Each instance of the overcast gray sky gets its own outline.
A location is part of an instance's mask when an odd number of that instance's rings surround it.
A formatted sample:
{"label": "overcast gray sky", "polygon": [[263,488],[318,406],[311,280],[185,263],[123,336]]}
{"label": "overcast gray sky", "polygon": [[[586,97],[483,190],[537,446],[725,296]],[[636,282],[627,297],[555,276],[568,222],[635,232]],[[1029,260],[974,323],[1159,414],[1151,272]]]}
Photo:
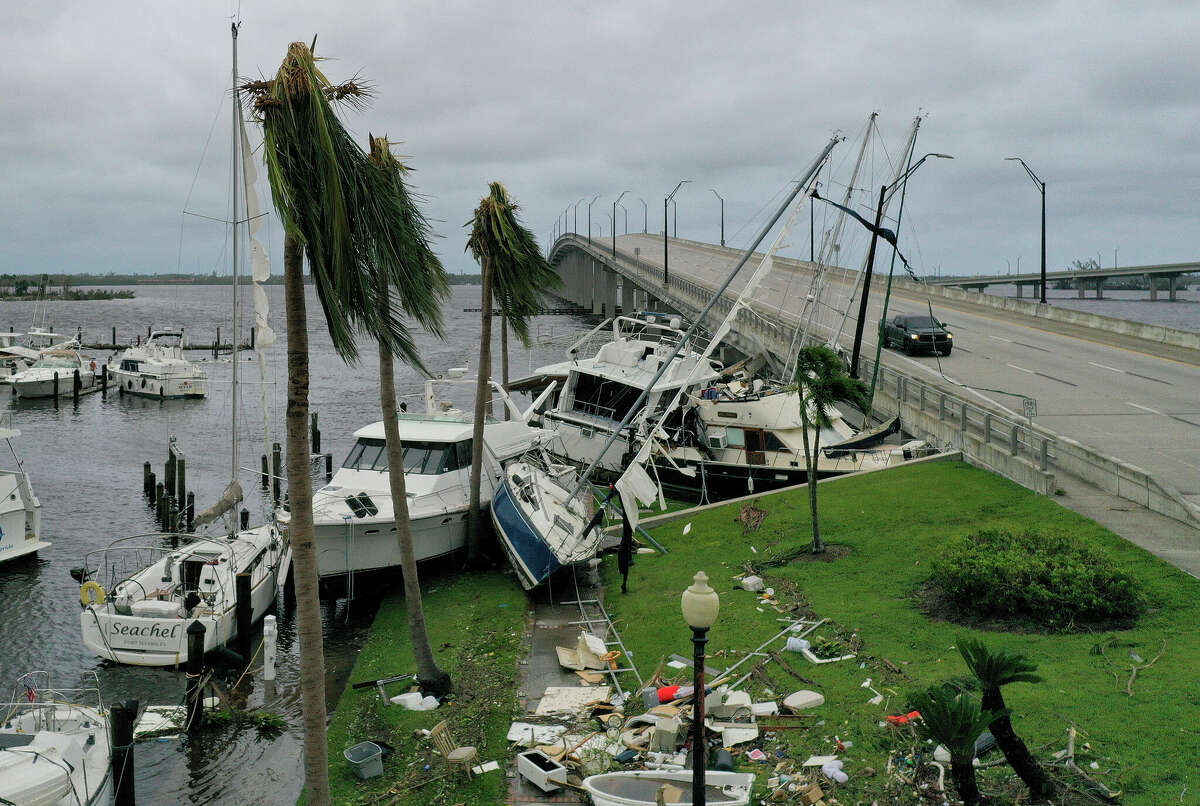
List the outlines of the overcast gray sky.
{"label": "overcast gray sky", "polygon": [[[866,117],[878,110],[882,140],[871,148],[876,188],[917,112],[925,113],[916,152],[942,151],[956,160],[928,162],[910,182],[901,247],[922,271],[997,273],[1038,266],[1039,192],[1010,155],[1022,155],[1048,184],[1048,264],[1053,269],[1088,256],[1123,265],[1200,259],[1197,77],[1200,73],[1200,3],[1154,3],[474,2],[226,2],[211,3],[7,2],[0,11],[0,52],[5,53],[5,97],[0,126],[0,272],[226,271],[221,226],[180,212],[226,216],[229,174],[229,18],[241,6],[241,75],[272,74],[291,40],[313,38],[333,81],[361,73],[377,90],[370,108],[345,118],[364,143],[368,130],[403,142],[448,270],[472,271],[462,227],[491,179],[504,181],[543,244],[563,207],[600,193],[593,215],[608,234],[612,199],[625,188],[630,229],[642,229],[644,198],[651,232],[661,230],[662,200],[680,178],[694,180],[678,196],[679,236],[717,242],[719,223],[714,187],[725,197],[727,239],[743,245],[761,223],[763,206],[840,130],[848,137],[835,153],[835,182],[846,179]],[[793,237],[793,254],[807,254],[808,233]]]}

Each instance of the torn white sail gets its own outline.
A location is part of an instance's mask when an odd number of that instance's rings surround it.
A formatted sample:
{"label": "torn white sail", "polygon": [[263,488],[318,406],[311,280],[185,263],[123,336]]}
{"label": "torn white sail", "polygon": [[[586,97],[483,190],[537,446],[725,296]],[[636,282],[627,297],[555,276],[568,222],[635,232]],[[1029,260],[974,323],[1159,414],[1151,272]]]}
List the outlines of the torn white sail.
{"label": "torn white sail", "polygon": [[256,191],[257,171],[253,154],[243,121],[241,132],[243,168],[246,190],[247,223],[251,254],[251,270],[254,292],[255,330],[255,347],[259,353],[274,344],[276,337],[268,322],[269,307],[267,295],[261,285],[270,278],[270,267],[268,255],[264,246],[257,236],[262,225],[262,218]]}

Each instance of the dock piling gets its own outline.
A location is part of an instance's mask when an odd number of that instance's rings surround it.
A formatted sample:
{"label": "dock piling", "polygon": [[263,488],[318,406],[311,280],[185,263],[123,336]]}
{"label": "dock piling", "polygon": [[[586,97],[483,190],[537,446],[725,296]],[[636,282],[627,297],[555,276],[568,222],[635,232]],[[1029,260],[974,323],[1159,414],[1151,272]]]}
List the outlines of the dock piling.
{"label": "dock piling", "polygon": [[221,337],[220,326],[217,326],[216,331],[216,337],[212,349],[213,358],[214,360],[218,358]]}
{"label": "dock piling", "polygon": [[275,672],[278,630],[275,616],[267,614],[264,618],[263,627],[263,673],[264,681],[275,682]]}
{"label": "dock piling", "polygon": [[249,510],[243,507],[240,512],[240,521],[241,530],[247,530],[249,527]]}
{"label": "dock piling", "polygon": [[176,489],[176,461],[174,451],[169,450],[164,470],[164,482],[167,492],[173,495]]}
{"label": "dock piling", "polygon": [[326,453],[324,457],[325,461],[325,478],[327,482],[331,480],[333,475],[332,458],[332,453]]}
{"label": "dock piling", "polygon": [[152,501],[154,496],[153,488],[154,484],[153,480],[154,476],[151,463],[147,460],[143,466],[143,492],[147,499]]}
{"label": "dock piling", "polygon": [[53,389],[54,407],[59,409],[59,395],[60,389],[59,378],[59,374],[57,371],[53,373]]}
{"label": "dock piling", "polygon": [[186,462],[184,457],[180,456],[176,460],[176,490],[175,497],[177,502],[182,503],[187,500],[186,483]]}
{"label": "dock piling", "polygon": [[318,412],[311,412],[311,425],[310,429],[311,443],[311,450],[312,454],[317,455],[321,454],[321,435],[318,423]]}
{"label": "dock piling", "polygon": [[166,500],[165,488],[163,482],[157,482],[155,489],[155,496],[152,503],[155,505],[156,515],[156,522],[163,523]]}
{"label": "dock piling", "polygon": [[281,493],[280,482],[282,475],[282,453],[280,443],[277,442],[272,444],[272,485],[273,499],[276,505],[279,505]]}
{"label": "dock piling", "polygon": [[261,486],[263,490],[269,489],[270,471],[267,454],[261,454]]}
{"label": "dock piling", "polygon": [[194,518],[195,514],[194,507],[195,505],[194,492],[188,491],[186,499],[186,531],[190,533],[194,531]]}
{"label": "dock piling", "polygon": [[73,405],[78,407],[81,388],[81,378],[79,369],[74,369],[72,376],[72,391]]}
{"label": "dock piling", "polygon": [[188,652],[186,669],[187,683],[186,695],[187,705],[187,729],[189,733],[197,730],[202,727],[204,718],[203,705],[203,688],[200,684],[204,668],[205,624],[195,619],[187,628],[188,644]]}
{"label": "dock piling", "polygon": [[116,328],[114,325],[111,330],[111,343],[115,348],[117,344],[116,335]]}
{"label": "dock piling", "polygon": [[101,366],[101,383],[102,399],[106,399],[107,397],[108,377],[107,362]]}
{"label": "dock piling", "polygon": [[135,771],[133,733],[139,702],[131,699],[114,704],[110,709],[110,719],[112,727],[111,770],[114,783],[114,806],[135,806]]}
{"label": "dock piling", "polygon": [[250,658],[250,639],[252,620],[252,600],[251,573],[243,572],[235,576],[236,610],[235,614],[237,634],[240,652],[244,658]]}

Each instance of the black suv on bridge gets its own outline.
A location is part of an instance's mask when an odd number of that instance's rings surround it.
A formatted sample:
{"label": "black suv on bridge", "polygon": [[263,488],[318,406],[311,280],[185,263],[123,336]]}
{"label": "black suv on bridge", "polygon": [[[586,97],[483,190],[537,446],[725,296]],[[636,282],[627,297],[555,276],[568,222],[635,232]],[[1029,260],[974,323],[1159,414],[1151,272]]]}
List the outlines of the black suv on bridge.
{"label": "black suv on bridge", "polygon": [[949,356],[953,346],[953,336],[945,328],[944,324],[928,316],[922,315],[898,315],[885,323],[883,330],[884,346],[894,347],[909,355],[919,352],[938,353]]}

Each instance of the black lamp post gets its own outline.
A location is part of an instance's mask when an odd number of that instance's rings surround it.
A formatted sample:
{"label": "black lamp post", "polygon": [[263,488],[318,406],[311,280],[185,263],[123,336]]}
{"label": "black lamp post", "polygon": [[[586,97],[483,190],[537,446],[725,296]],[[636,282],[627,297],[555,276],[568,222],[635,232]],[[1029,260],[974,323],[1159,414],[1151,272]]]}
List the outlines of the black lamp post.
{"label": "black lamp post", "polygon": [[600,194],[596,194],[591,201],[588,202],[588,227],[589,229],[588,242],[591,243],[592,222],[591,215],[592,206],[597,199],[598,199]]}
{"label": "black lamp post", "polygon": [[664,200],[664,231],[663,235],[664,243],[664,286],[668,285],[669,276],[668,255],[668,222],[667,217],[668,211],[668,207],[675,195],[682,185],[692,180],[681,180]]}
{"label": "black lamp post", "polygon": [[1025,162],[1021,157],[1007,157],[1006,160],[1021,162],[1020,163],[1039,190],[1041,195],[1041,259],[1040,282],[1040,300],[1041,304],[1046,304],[1046,233],[1046,183],[1039,178]]}
{"label": "black lamp post", "polygon": [[573,206],[573,226],[572,230],[576,235],[578,232],[578,205],[587,199],[584,197],[577,201]]}
{"label": "black lamp post", "polygon": [[621,199],[630,190],[624,190],[616,198],[613,203],[611,223],[612,235],[612,256],[616,258],[616,229],[615,225],[616,221],[616,209]]}
{"label": "black lamp post", "polygon": [[850,366],[850,377],[858,378],[858,366],[861,348],[861,342],[866,319],[873,268],[873,264],[883,211],[886,200],[898,188],[905,184],[908,178],[931,156],[946,159],[954,159],[949,155],[938,153],[928,153],[921,158],[892,183],[881,187],[867,259],[860,300],[860,307],[856,327]]}
{"label": "black lamp post", "polygon": [[710,188],[710,191],[714,193],[720,202],[720,244],[723,248],[725,244],[724,230],[723,199],[715,189]]}
{"label": "black lamp post", "polygon": [[624,216],[624,221],[623,234],[628,234],[628,209],[622,204],[618,204],[618,208],[619,206],[623,212]]}
{"label": "black lamp post", "polygon": [[644,212],[644,227],[643,232],[648,234],[648,206],[644,199],[639,198],[639,201],[643,204]]}
{"label": "black lamp post", "polygon": [[719,595],[707,584],[707,576],[702,570],[695,574],[693,584],[683,592],[681,599],[681,609],[685,620],[692,629],[694,650],[693,662],[694,678],[692,733],[692,755],[693,787],[691,803],[700,806],[706,803],[705,783],[706,771],[706,748],[704,735],[705,703],[704,670],[707,633],[716,621],[719,610]]}

